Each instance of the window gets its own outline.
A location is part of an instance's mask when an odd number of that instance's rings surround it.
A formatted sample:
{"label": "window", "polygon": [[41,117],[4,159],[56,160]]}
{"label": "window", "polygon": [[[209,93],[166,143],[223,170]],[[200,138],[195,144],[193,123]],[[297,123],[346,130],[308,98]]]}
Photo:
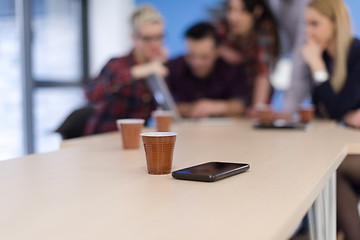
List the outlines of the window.
{"label": "window", "polygon": [[[34,126],[28,126],[35,130],[35,136],[30,136],[37,152],[54,150],[58,148],[61,138],[53,132],[69,113],[76,108],[81,106],[85,102],[82,91],[82,84],[88,75],[87,65],[87,47],[86,6],[86,0],[32,0],[31,14],[32,42],[25,43],[32,48],[32,74],[30,78],[34,82],[33,97],[33,104],[28,108],[34,115]],[[26,124],[23,114],[24,102],[25,97],[22,90],[21,69],[21,60],[19,14],[15,9],[16,2],[24,2],[28,0],[1,0],[0,5],[0,128],[0,160],[17,157],[26,153],[24,144]]]}
{"label": "window", "polygon": [[22,132],[23,134],[22,119],[22,99],[21,90],[20,67],[19,63],[20,51],[19,47],[20,43],[19,36],[17,30],[17,24],[14,12],[15,10],[14,1],[2,0],[0,3],[0,117],[0,130],[1,134],[0,141],[0,159],[6,159],[22,155],[23,151]]}
{"label": "window", "polygon": [[81,85],[87,73],[84,73],[83,52],[83,43],[82,2],[78,0],[43,0],[37,2],[33,9],[33,15],[32,19],[33,27],[33,78],[37,87],[34,92],[34,112],[35,134],[35,152],[44,152],[57,149],[61,140],[59,135],[53,132],[69,114],[75,109],[82,106],[85,102]]}

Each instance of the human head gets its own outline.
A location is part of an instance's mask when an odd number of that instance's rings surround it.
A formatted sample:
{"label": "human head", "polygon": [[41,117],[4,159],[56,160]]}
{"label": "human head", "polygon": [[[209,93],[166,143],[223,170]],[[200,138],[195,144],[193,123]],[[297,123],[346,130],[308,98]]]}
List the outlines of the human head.
{"label": "human head", "polygon": [[158,11],[154,8],[150,6],[145,5],[137,8],[132,15],[131,19],[131,23],[134,45],[135,51],[143,56],[140,56],[146,61],[153,59],[159,56],[161,56],[162,52],[164,31],[164,25],[162,17]]}
{"label": "human head", "polygon": [[331,79],[331,84],[335,91],[339,91],[343,86],[347,73],[346,69],[348,52],[350,44],[352,39],[351,26],[348,13],[346,6],[342,0],[314,0],[310,2],[306,11],[306,27],[307,37],[313,40],[324,50],[328,49],[332,43],[335,47],[335,57],[334,68]]}
{"label": "human head", "polygon": [[213,69],[216,60],[218,56],[218,51],[219,39],[216,32],[215,27],[209,23],[205,22],[201,22],[194,25],[187,30],[185,34],[187,51],[186,58],[188,64],[192,72],[196,77],[203,78],[209,75]]}
{"label": "human head", "polygon": [[268,6],[264,0],[227,0],[226,5],[226,18],[230,33],[234,35],[241,36],[246,36],[264,20],[268,19],[274,23],[274,19],[270,10]]}

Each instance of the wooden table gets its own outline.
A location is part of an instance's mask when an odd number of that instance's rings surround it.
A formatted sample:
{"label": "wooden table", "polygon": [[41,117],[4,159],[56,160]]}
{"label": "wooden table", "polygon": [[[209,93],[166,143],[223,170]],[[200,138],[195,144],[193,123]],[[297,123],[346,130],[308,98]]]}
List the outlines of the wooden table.
{"label": "wooden table", "polygon": [[209,183],[175,180],[170,175],[154,176],[147,174],[144,152],[142,148],[138,150],[122,150],[119,133],[113,133],[64,142],[63,149],[52,153],[28,156],[7,161],[0,162],[0,239],[77,239],[232,239],[272,239],[276,240],[287,239],[320,193],[346,155],[360,153],[360,131],[338,127],[334,122],[314,122],[307,131],[291,130],[253,130],[250,122],[243,120],[234,124],[216,125],[180,124],[173,127],[178,134],[174,157],[173,170],[209,161],[247,162],[252,166],[248,172],[217,182]]}

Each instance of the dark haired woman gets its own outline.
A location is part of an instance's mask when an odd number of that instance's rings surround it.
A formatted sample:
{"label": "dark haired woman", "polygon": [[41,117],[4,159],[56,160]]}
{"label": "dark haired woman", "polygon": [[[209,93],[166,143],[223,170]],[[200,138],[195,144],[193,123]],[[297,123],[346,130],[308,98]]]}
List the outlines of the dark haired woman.
{"label": "dark haired woman", "polygon": [[250,103],[250,109],[254,110],[258,107],[269,102],[271,90],[269,79],[269,67],[274,64],[278,56],[279,48],[278,37],[273,16],[268,6],[264,0],[229,0],[225,3],[226,9],[226,16],[222,24],[217,24],[219,27],[219,32],[222,40],[222,44],[220,48],[220,55],[229,63],[236,65],[242,65],[244,68],[247,82],[249,87],[248,96]]}

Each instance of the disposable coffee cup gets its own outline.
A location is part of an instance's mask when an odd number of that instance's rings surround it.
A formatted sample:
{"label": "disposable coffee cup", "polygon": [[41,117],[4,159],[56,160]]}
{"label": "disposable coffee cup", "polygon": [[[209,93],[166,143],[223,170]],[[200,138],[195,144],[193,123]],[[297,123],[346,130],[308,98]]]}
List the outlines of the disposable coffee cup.
{"label": "disposable coffee cup", "polygon": [[142,133],[141,135],[145,151],[148,173],[155,175],[170,174],[172,168],[173,154],[177,133],[171,132],[152,132],[148,133]]}
{"label": "disposable coffee cup", "polygon": [[172,111],[168,111],[156,110],[158,111],[153,111],[152,115],[155,120],[156,123],[156,127],[158,132],[167,132],[171,131],[171,126],[173,119],[173,115],[174,115]]}
{"label": "disposable coffee cup", "polygon": [[116,121],[117,125],[122,137],[123,148],[126,149],[135,149],[139,148],[140,142],[140,134],[144,124],[144,119],[120,119]]}
{"label": "disposable coffee cup", "polygon": [[266,125],[271,125],[273,123],[275,115],[270,106],[264,106],[262,107],[257,109],[258,115],[258,119],[261,124]]}
{"label": "disposable coffee cup", "polygon": [[314,117],[314,107],[312,106],[305,107],[303,106],[301,107],[300,107],[298,111],[300,118],[300,122],[306,124],[310,122]]}

